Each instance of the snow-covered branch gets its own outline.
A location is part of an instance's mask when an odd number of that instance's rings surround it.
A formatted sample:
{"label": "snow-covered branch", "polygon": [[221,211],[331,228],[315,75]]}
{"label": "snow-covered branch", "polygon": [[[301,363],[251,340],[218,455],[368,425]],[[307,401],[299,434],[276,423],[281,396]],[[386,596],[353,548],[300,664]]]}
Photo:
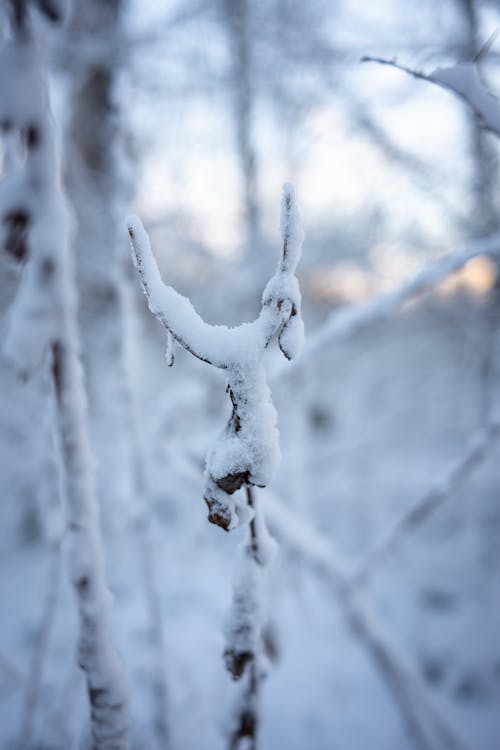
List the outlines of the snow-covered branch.
{"label": "snow-covered branch", "polygon": [[[228,424],[208,454],[204,497],[209,509],[209,520],[227,530],[237,526],[240,520],[251,517],[247,505],[235,501],[231,496],[243,486],[267,486],[279,459],[279,448],[275,410],[273,406],[262,360],[265,350],[273,340],[277,340],[280,349],[288,360],[297,356],[303,344],[304,334],[301,312],[301,297],[295,273],[300,256],[304,236],[292,186],[287,184],[283,189],[281,217],[282,250],[277,270],[264,289],[261,313],[255,321],[234,328],[207,325],[195,311],[190,301],[163,283],[146,234],[138,217],[129,217],[128,225],[134,259],[150,309],[165,327],[169,335],[194,356],[225,371],[227,375],[227,389],[233,408]],[[170,342],[167,350],[168,358],[172,362]]]}
{"label": "snow-covered branch", "polygon": [[235,680],[242,680],[242,685],[238,697],[230,733],[229,750],[237,750],[241,743],[248,739],[249,744],[245,746],[252,750],[256,749],[259,724],[261,684],[267,673],[267,659],[264,652],[264,637],[265,617],[264,596],[265,570],[272,559],[275,547],[275,541],[269,536],[261,510],[251,488],[247,487],[248,506],[254,511],[254,516],[249,524],[250,532],[248,545],[244,547],[237,569],[230,615],[228,619],[224,657],[227,668]]}
{"label": "snow-covered branch", "polygon": [[442,258],[426,267],[414,277],[393,291],[378,296],[367,302],[352,306],[332,313],[327,320],[313,335],[309,337],[300,357],[291,365],[277,367],[272,374],[273,379],[297,367],[308,360],[309,355],[315,353],[326,345],[347,337],[381,320],[385,319],[398,310],[407,302],[428,292],[452,274],[460,270],[471,260],[480,256],[496,258],[500,257],[500,233],[496,233],[491,236],[474,241],[460,252]]}
{"label": "snow-covered branch", "polygon": [[384,533],[367,552],[354,574],[349,581],[349,585],[354,588],[364,584],[371,578],[378,566],[410,531],[419,525],[440,507],[467,482],[471,475],[489,455],[492,448],[500,436],[500,422],[491,422],[472,442],[463,455],[454,465],[446,476],[428,490],[393,522]]}
{"label": "snow-covered branch", "polygon": [[[87,426],[87,408],[79,350],[76,295],[71,259],[69,254],[71,221],[65,197],[61,189],[53,125],[50,114],[48,92],[43,73],[43,61],[33,35],[30,3],[14,3],[12,38],[6,42],[0,53],[0,79],[2,83],[1,121],[24,142],[25,154],[20,150],[17,171],[7,176],[0,186],[0,220],[8,225],[12,207],[22,206],[25,213],[23,240],[27,262],[18,294],[11,311],[10,324],[5,350],[20,372],[30,374],[42,361],[50,358],[56,402],[56,423],[62,461],[62,481],[66,506],[71,576],[77,598],[80,626],[78,659],[85,675],[90,708],[94,750],[125,750],[128,746],[128,690],[120,661],[111,644],[108,631],[110,595],[106,584],[99,526],[99,512],[94,483],[93,464]],[[38,2],[47,16],[57,6],[47,2]]]}
{"label": "snow-covered branch", "polygon": [[458,96],[474,111],[483,127],[500,137],[500,102],[485,86],[481,80],[476,62],[464,62],[445,68],[438,68],[427,74],[400,64],[394,60],[367,56],[362,58],[361,62],[373,62],[390,66],[400,70],[418,79],[425,80],[448,90]]}
{"label": "snow-covered branch", "polygon": [[400,709],[408,731],[420,750],[470,750],[468,745],[432,700],[418,675],[412,666],[393,644],[384,628],[371,611],[361,596],[351,589],[345,563],[332,550],[332,542],[323,538],[303,517],[299,517],[267,492],[266,519],[273,534],[284,547],[292,551],[317,572],[321,580],[340,606],[353,633],[363,642],[382,678],[386,683]]}
{"label": "snow-covered branch", "polygon": [[206,324],[194,309],[189,300],[177,292],[171,287],[164,284],[151,248],[149,238],[139,218],[131,215],[127,220],[133,255],[134,263],[139,273],[144,291],[147,297],[149,308],[167,330],[170,335],[185,349],[196,357],[210,364],[222,367],[223,363],[214,358],[217,348],[217,327]]}

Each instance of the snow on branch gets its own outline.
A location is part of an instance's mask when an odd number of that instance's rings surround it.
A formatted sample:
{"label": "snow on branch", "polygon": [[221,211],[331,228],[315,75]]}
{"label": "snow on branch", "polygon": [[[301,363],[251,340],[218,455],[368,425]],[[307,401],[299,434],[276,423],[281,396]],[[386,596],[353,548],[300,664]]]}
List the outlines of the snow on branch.
{"label": "snow on branch", "polygon": [[241,680],[241,688],[238,694],[230,732],[229,748],[236,750],[246,739],[250,742],[250,748],[256,748],[259,725],[261,685],[267,674],[268,661],[264,648],[265,614],[264,594],[265,570],[272,560],[276,545],[274,539],[269,535],[262,513],[251,488],[246,488],[249,507],[254,511],[254,516],[250,522],[249,542],[243,549],[236,571],[232,603],[226,629],[226,645],[224,653],[225,664],[234,680]]}
{"label": "snow on branch", "polygon": [[266,493],[266,518],[271,531],[282,545],[292,551],[317,572],[321,580],[341,608],[353,633],[365,646],[398,705],[409,733],[420,750],[470,750],[469,746],[430,697],[421,679],[412,666],[394,644],[382,625],[371,611],[361,595],[350,588],[346,566],[332,549],[332,541],[324,539],[303,517],[297,515],[275,498]]}
{"label": "snow on branch", "polygon": [[246,502],[233,499],[233,494],[242,487],[267,486],[279,461],[279,446],[275,412],[263,364],[264,352],[275,339],[287,360],[296,357],[303,345],[304,331],[301,313],[301,296],[295,272],[299,261],[304,236],[292,186],[287,183],[283,189],[281,216],[282,250],[277,270],[264,289],[260,316],[255,321],[233,328],[209,325],[199,316],[188,299],[163,282],[146,233],[140,220],[133,216],[127,220],[134,261],[151,310],[168,332],[167,361],[173,363],[172,340],[203,361],[225,371],[227,379],[227,389],[232,405],[232,413],[228,423],[207,456],[204,498],[209,509],[209,520],[228,531],[252,515]]}
{"label": "snow on branch", "polygon": [[[263,364],[264,353],[274,339],[287,360],[296,357],[303,345],[304,331],[301,313],[301,296],[295,272],[300,259],[304,236],[292,186],[287,184],[283,189],[281,212],[282,249],[277,270],[264,289],[260,316],[254,321],[235,328],[208,325],[193,308],[190,301],[163,283],[146,233],[139,219],[131,216],[128,223],[134,261],[151,311],[167,330],[167,363],[173,365],[173,341],[203,361],[225,371],[232,411],[229,421],[214,445],[207,453],[204,497],[209,510],[208,520],[228,531],[244,520],[249,520],[249,540],[237,565],[232,604],[226,630],[225,664],[234,679],[241,682],[229,732],[229,745],[232,750],[242,746],[255,749],[259,725],[261,684],[266,674],[266,658],[264,652],[264,574],[274,548],[251,487],[266,487],[280,458],[276,416]],[[243,486],[247,492],[243,502],[232,498]]]}
{"label": "snow on branch", "polygon": [[[14,255],[26,260],[20,287],[10,313],[9,330],[4,349],[21,374],[31,374],[44,358],[50,360],[56,407],[56,428],[61,457],[63,495],[66,503],[70,570],[78,606],[80,626],[78,649],[79,663],[84,672],[90,709],[93,750],[128,750],[128,690],[121,663],[111,644],[108,631],[110,596],[106,583],[99,525],[99,515],[87,421],[87,407],[80,359],[76,293],[70,254],[70,213],[62,190],[43,62],[31,25],[31,2],[13,2],[11,35],[0,51],[0,82],[2,89],[0,108],[0,125],[4,134],[15,134],[20,148],[12,161],[15,169],[0,182],[0,225],[7,228],[2,239],[5,248],[9,253],[9,241],[15,228]],[[40,0],[37,4],[52,21],[58,4]]]}
{"label": "snow on branch", "polygon": [[479,75],[477,61],[464,62],[445,68],[438,68],[428,74],[405,66],[393,60],[375,57],[366,56],[361,59],[361,62],[373,62],[394,67],[418,79],[425,80],[448,90],[461,98],[475,113],[483,127],[496,135],[500,137],[500,101],[486,88]]}
{"label": "snow on branch", "polygon": [[[60,270],[57,260],[60,244],[65,241],[68,229],[68,218],[65,203],[60,196],[58,182],[51,177],[51,166],[55,160],[55,150],[47,110],[47,90],[43,77],[39,52],[28,23],[30,9],[26,3],[13,3],[13,22],[11,36],[0,49],[0,131],[9,148],[8,171],[0,184],[0,244],[8,256],[18,261],[26,260],[29,249],[33,257],[24,270],[20,289],[10,313],[9,330],[4,350],[7,355],[25,375],[29,375],[40,363],[57,328],[59,311],[53,297]],[[59,227],[56,234],[52,227]],[[22,4],[23,10],[15,9]]]}
{"label": "snow on branch", "polygon": [[414,277],[393,291],[378,296],[368,302],[355,305],[332,313],[327,320],[313,335],[309,337],[300,357],[291,366],[275,368],[272,374],[273,379],[300,366],[308,360],[308,356],[322,349],[325,345],[344,338],[380,321],[387,318],[402,307],[408,301],[429,291],[448,277],[462,268],[471,260],[479,256],[499,258],[500,254],[500,233],[496,233],[491,236],[474,241],[460,252],[440,259],[425,268]]}

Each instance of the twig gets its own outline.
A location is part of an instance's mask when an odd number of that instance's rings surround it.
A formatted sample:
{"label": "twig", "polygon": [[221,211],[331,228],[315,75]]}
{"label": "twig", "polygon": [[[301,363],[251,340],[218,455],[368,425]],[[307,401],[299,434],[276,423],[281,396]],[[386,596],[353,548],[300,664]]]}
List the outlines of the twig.
{"label": "twig", "polygon": [[359,59],[361,63],[372,62],[392,67],[402,71],[410,75],[415,78],[423,80],[429,80],[428,76],[422,72],[408,67],[399,63],[394,59],[391,60],[374,56],[363,56]]}
{"label": "twig", "polygon": [[453,467],[446,477],[430,489],[397,518],[381,537],[374,544],[366,554],[355,572],[349,579],[349,587],[353,590],[366,584],[373,575],[380,563],[388,556],[407,534],[418,526],[441,506],[467,482],[472,474],[487,458],[500,435],[500,422],[493,422],[487,426],[471,444],[462,457]]}
{"label": "twig", "polygon": [[235,586],[227,636],[227,643],[224,655],[226,665],[234,680],[243,680],[243,688],[239,696],[232,728],[229,739],[229,750],[237,750],[244,741],[248,741],[245,747],[249,750],[256,750],[258,737],[261,691],[262,682],[265,676],[265,662],[263,644],[264,611],[263,602],[264,569],[270,563],[270,557],[264,522],[251,488],[246,487],[248,507],[255,513],[249,525],[249,542],[243,551],[243,557]]}
{"label": "twig", "polygon": [[488,54],[492,46],[496,40],[500,32],[500,28],[496,28],[484,43],[474,57],[472,62],[476,63],[485,58]]}
{"label": "twig", "polygon": [[[282,248],[278,268],[264,290],[260,315],[255,321],[234,328],[208,325],[195,311],[190,301],[163,283],[146,233],[138,217],[129,217],[128,224],[133,256],[151,312],[158,318],[170,336],[197,358],[224,371],[227,378],[227,389],[232,405],[232,413],[225,429],[207,456],[204,498],[209,510],[208,520],[228,531],[250,516],[248,506],[232,497],[241,487],[266,486],[275,471],[279,456],[279,446],[275,413],[262,359],[266,349],[274,339],[287,359],[295,358],[303,343],[303,325],[301,315],[301,297],[295,273],[300,256],[304,236],[292,186],[284,185],[281,213]],[[167,350],[171,364],[171,346]]]}

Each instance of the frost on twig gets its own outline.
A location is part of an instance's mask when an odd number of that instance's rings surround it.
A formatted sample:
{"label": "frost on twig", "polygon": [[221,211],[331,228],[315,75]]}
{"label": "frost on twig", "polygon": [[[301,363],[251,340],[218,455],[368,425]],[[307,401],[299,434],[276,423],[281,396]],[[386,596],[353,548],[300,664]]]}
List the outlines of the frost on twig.
{"label": "frost on twig", "polygon": [[483,127],[500,137],[500,101],[486,88],[479,75],[477,60],[470,62],[462,62],[446,68],[438,68],[427,74],[400,64],[394,60],[389,60],[382,58],[366,56],[362,58],[361,62],[374,62],[396,68],[416,78],[433,83],[449,90],[464,100],[475,113]]}
{"label": "frost on twig", "polygon": [[[0,119],[4,132],[14,133],[24,148],[13,154],[14,170],[0,183],[0,223],[4,229],[3,245],[12,255],[12,212],[25,211],[24,234],[16,236],[14,255],[27,259],[18,293],[10,312],[9,329],[4,349],[20,374],[29,375],[45,360],[50,359],[56,406],[56,430],[61,457],[63,495],[65,499],[71,576],[77,599],[80,625],[78,658],[85,675],[91,718],[93,750],[125,750],[128,746],[128,693],[121,663],[111,644],[108,631],[110,596],[106,583],[99,527],[99,517],[87,424],[87,408],[79,350],[75,286],[69,253],[70,235],[70,216],[61,186],[47,88],[43,74],[43,63],[31,27],[31,3],[11,2],[13,11],[11,36],[0,51],[0,81],[2,88]],[[39,2],[45,14],[53,19],[55,3]]]}
{"label": "frost on twig", "polygon": [[207,455],[204,497],[209,510],[209,521],[228,531],[250,516],[247,505],[233,498],[234,493],[243,487],[266,486],[272,477],[280,456],[275,412],[266,378],[263,362],[264,352],[274,339],[287,360],[294,358],[303,346],[304,332],[301,314],[301,297],[295,272],[299,261],[304,236],[292,186],[288,184],[283,187],[281,218],[282,252],[277,270],[263,291],[261,313],[255,321],[232,328],[208,325],[196,312],[188,299],[163,283],[144,228],[138,217],[129,217],[128,224],[134,259],[151,312],[161,321],[168,334],[167,361],[173,363],[173,341],[201,360],[225,371],[227,379],[227,390],[232,406],[232,413],[225,428]]}
{"label": "frost on twig", "polygon": [[255,512],[250,524],[249,543],[242,549],[242,557],[237,567],[231,608],[226,630],[226,645],[224,656],[226,666],[234,680],[241,680],[242,684],[238,696],[230,733],[229,749],[236,750],[242,740],[248,740],[250,750],[256,747],[259,722],[261,684],[267,673],[267,659],[264,646],[264,580],[265,568],[269,565],[275,550],[275,541],[269,536],[263,517],[251,488],[247,487],[248,506]]}

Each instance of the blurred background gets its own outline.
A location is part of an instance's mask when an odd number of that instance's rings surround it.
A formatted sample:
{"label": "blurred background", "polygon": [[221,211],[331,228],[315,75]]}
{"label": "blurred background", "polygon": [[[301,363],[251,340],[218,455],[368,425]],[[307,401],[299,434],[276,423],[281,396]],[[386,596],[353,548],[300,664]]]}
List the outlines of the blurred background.
{"label": "blurred background", "polygon": [[[285,180],[294,183],[307,237],[299,270],[307,337],[313,338],[329,318],[396,288],[434,261],[500,229],[499,145],[461,101],[444,90],[386,66],[359,62],[367,54],[393,59],[424,72],[474,59],[490,40],[477,65],[490,91],[500,91],[500,6],[497,0],[394,1],[300,0],[89,0],[69,6],[65,25],[53,32],[40,21],[40,36],[51,70],[50,83],[68,194],[73,207],[83,355],[108,574],[114,598],[113,633],[131,682],[133,749],[215,750],[226,746],[236,689],[222,663],[224,623],[231,599],[233,566],[246,530],[227,534],[208,524],[202,498],[204,455],[231,412],[222,375],[179,350],[173,369],[166,368],[164,331],[148,311],[130,260],[124,218],[132,210],[143,218],[165,280],[189,297],[207,322],[235,325],[258,315],[262,290],[278,261],[280,190]],[[426,294],[391,315],[345,337],[328,338],[294,367],[281,367],[277,352],[269,356],[270,381],[278,413],[282,456],[280,471],[261,499],[284,504],[304,526],[304,555],[283,539],[269,575],[268,610],[273,659],[262,693],[261,750],[433,750],[456,747],[495,750],[500,747],[500,558],[499,447],[489,429],[498,403],[500,296],[496,264],[478,257]],[[84,687],[75,659],[77,620],[69,584],[49,382],[45,369],[28,382],[19,382],[7,361],[0,359],[0,747],[56,750],[89,746]],[[409,703],[432,706],[465,744],[421,739],[366,640],[309,560],[324,542],[348,577],[406,510],[434,488],[443,488],[440,506],[412,525],[385,556],[373,564],[359,595],[416,690]],[[1,258],[0,305],[2,338],[21,271]],[[450,475],[479,437],[485,448],[457,482]]]}

